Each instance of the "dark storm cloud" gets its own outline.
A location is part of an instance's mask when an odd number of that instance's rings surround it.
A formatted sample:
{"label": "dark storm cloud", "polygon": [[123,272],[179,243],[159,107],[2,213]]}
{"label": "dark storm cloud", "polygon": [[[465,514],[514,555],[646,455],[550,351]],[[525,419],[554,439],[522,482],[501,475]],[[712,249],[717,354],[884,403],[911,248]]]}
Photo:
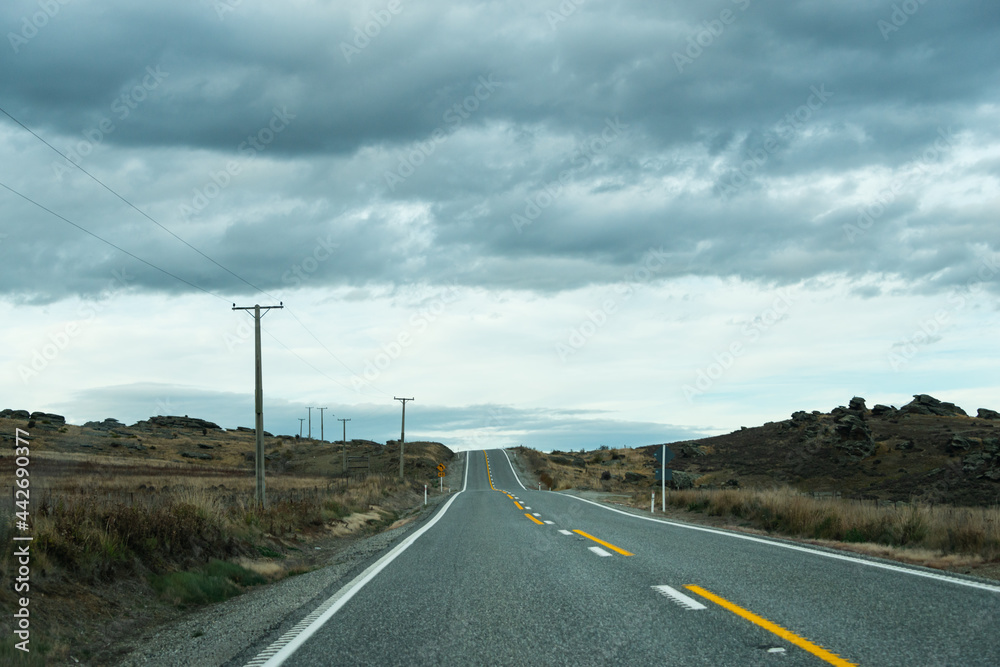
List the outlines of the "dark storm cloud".
{"label": "dark storm cloud", "polygon": [[[362,8],[326,2],[273,6],[245,1],[220,14],[217,3],[67,3],[29,41],[10,41],[39,6],[32,2],[9,2],[0,13],[9,47],[3,59],[4,107],[100,177],[180,235],[263,290],[396,281],[457,282],[550,291],[618,280],[653,247],[672,257],[657,277],[707,274],[789,284],[823,274],[899,276],[919,289],[947,289],[1000,247],[989,223],[996,163],[965,164],[963,173],[934,174],[961,150],[997,142],[993,106],[1000,88],[1000,7],[976,0],[952,2],[798,2],[624,3],[588,1],[568,13],[557,3],[396,4],[372,2]],[[227,298],[253,290],[180,244],[78,173],[60,173],[49,150],[4,119],[0,138],[18,163],[0,171],[2,180],[133,252]],[[1,192],[6,212],[0,256],[17,257],[21,272],[4,276],[7,295],[42,301],[101,292],[113,269],[127,263],[136,277],[130,288],[188,292],[191,288],[98,246],[72,229],[41,233],[64,224]],[[984,193],[985,203],[923,201],[926,180],[959,179]],[[889,197],[861,194],[873,171],[913,171]],[[294,269],[318,250],[330,256],[306,275]]]}

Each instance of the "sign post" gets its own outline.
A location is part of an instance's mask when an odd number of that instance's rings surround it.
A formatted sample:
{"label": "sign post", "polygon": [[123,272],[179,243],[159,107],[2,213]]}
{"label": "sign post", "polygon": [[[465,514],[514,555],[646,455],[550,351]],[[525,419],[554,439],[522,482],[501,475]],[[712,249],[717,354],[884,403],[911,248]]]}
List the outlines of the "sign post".
{"label": "sign post", "polygon": [[443,479],[446,474],[446,468],[445,464],[441,463],[437,467],[439,479],[439,491],[443,493]]}
{"label": "sign post", "polygon": [[657,477],[661,482],[661,493],[662,511],[665,512],[665,482],[672,477],[672,472],[666,468],[666,464],[674,458],[673,452],[664,443],[659,451],[655,451],[654,456],[657,461],[661,464],[661,468],[657,472]]}

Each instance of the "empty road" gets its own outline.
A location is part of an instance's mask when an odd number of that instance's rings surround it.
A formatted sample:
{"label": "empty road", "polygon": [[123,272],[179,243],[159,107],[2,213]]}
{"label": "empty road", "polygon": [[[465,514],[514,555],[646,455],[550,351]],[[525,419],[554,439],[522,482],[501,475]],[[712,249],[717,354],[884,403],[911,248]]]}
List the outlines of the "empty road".
{"label": "empty road", "polygon": [[289,632],[255,648],[251,665],[694,665],[1000,665],[1000,586],[767,540],[631,515],[563,494],[522,488],[504,451],[467,452],[464,490],[454,495],[429,518]]}

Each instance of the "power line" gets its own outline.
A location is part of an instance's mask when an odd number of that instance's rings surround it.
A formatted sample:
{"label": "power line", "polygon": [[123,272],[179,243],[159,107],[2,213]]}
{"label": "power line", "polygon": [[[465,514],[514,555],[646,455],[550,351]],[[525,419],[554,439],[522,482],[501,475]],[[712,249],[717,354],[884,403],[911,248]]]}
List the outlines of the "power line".
{"label": "power line", "polygon": [[[232,302],[211,291],[201,287],[187,280],[140,257],[109,240],[89,230],[47,207],[28,196],[1,182],[1,187],[51,215],[122,253],[144,264],[157,271],[208,295],[228,303]],[[351,388],[331,377],[303,358],[270,332],[264,329],[265,333],[305,364],[324,377],[345,389]]]}
{"label": "power line", "polygon": [[[91,179],[145,218],[169,234],[195,252],[256,291],[276,301],[277,298],[239,275],[190,243],[156,220],[56,148],[24,123],[0,106],[0,111],[14,122]],[[228,300],[135,256],[110,242],[75,224],[16,191],[4,185],[5,188],[78,228],[132,257],[194,288],[227,302]],[[358,374],[326,346],[289,308],[285,309],[305,331],[334,359],[353,375],[381,393],[388,396],[386,392]],[[306,364],[343,388],[347,386],[331,378],[311,364]],[[287,349],[292,350],[279,341]],[[279,339],[270,334],[275,340]]]}
{"label": "power line", "polygon": [[287,311],[320,346],[333,358],[337,361],[349,372],[355,377],[359,378],[363,382],[384,395],[388,396],[389,394],[366,379],[361,375],[359,375],[328,348],[290,309],[286,309]]}
{"label": "power line", "polygon": [[188,281],[132,253],[48,208],[31,198],[0,181],[1,187],[72,226],[136,260],[195,289],[228,303],[230,301],[217,294]]}
{"label": "power line", "polygon": [[140,209],[130,201],[57,149],[26,125],[0,106],[1,112],[40,141],[98,184],[148,220],[203,257],[253,289],[273,299],[274,297],[237,274],[194,246]]}

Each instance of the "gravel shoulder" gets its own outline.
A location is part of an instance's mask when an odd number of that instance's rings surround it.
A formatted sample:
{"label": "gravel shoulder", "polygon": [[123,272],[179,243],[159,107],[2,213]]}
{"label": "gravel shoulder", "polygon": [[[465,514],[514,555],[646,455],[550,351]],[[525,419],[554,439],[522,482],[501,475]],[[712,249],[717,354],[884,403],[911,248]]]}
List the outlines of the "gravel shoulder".
{"label": "gravel shoulder", "polygon": [[192,665],[243,665],[348,582],[369,564],[433,514],[439,505],[447,499],[446,495],[429,498],[427,506],[415,516],[394,528],[344,544],[344,540],[310,546],[317,551],[328,551],[329,555],[321,558],[319,567],[307,573],[287,578],[218,604],[196,610],[120,646],[111,652],[124,657],[114,659],[114,664],[130,667],[143,666],[188,667]]}

